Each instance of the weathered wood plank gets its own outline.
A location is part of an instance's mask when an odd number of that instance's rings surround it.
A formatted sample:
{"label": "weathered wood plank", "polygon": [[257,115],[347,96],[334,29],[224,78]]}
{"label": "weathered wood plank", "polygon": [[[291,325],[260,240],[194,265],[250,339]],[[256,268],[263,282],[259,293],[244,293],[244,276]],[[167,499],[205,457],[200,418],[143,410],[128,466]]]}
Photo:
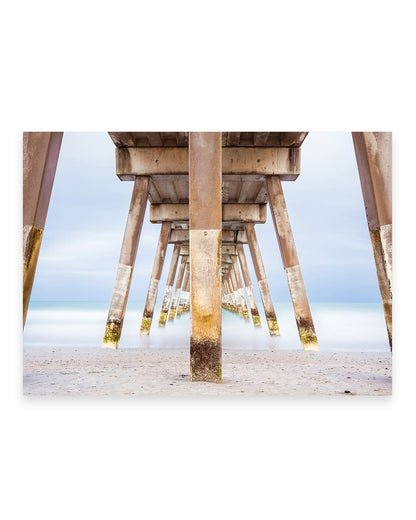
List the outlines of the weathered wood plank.
{"label": "weathered wood plank", "polygon": [[[300,172],[300,148],[248,148],[231,147],[222,149],[222,175],[282,175],[288,180],[296,179]],[[157,147],[153,148],[137,148],[120,148],[116,150],[116,173],[121,179],[133,175],[187,175],[189,170],[188,148]]]}
{"label": "weathered wood plank", "polygon": [[[242,222],[265,223],[267,218],[267,204],[222,204],[223,222]],[[151,204],[149,217],[151,222],[155,223],[181,221],[189,221],[189,205],[185,204]]]}

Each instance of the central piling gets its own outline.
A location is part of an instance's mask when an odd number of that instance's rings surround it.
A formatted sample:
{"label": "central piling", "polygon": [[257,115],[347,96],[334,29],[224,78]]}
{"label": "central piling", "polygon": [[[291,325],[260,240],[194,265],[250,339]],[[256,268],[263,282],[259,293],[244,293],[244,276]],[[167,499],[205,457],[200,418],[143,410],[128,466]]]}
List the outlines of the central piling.
{"label": "central piling", "polygon": [[222,206],[221,201],[222,171],[222,151],[221,132],[189,132],[189,197],[190,249],[191,307],[190,372],[191,381],[204,381],[220,383],[222,379],[222,352],[221,335],[222,331],[221,302],[222,298],[221,281]]}

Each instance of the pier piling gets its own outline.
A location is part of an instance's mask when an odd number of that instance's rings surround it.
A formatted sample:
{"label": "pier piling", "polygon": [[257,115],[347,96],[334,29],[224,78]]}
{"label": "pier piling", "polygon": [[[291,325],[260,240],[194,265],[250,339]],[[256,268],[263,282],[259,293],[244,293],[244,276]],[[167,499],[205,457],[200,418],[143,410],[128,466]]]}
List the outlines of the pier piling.
{"label": "pier piling", "polygon": [[280,180],[278,176],[266,178],[266,184],[270,209],[277,239],[292,301],[299,334],[304,350],[319,350],[318,343],[305,287],[292,232],[285,200]]}
{"label": "pier piling", "polygon": [[55,174],[63,136],[63,132],[24,132],[23,137],[23,328],[25,323],[28,308],[40,250]]}
{"label": "pier piling", "polygon": [[221,262],[222,216],[221,192],[222,180],[222,145],[221,132],[189,132],[189,200],[191,307],[190,368],[192,381],[206,381],[220,383],[222,379],[222,348],[221,339],[222,327],[221,304]]}
{"label": "pier piling", "polygon": [[118,267],[111,301],[106,324],[102,347],[116,349],[120,340],[134,266],[147,202],[149,182],[149,177],[138,177],[135,181],[123,239]]}
{"label": "pier piling", "polygon": [[262,301],[270,335],[280,335],[280,333],[275,311],[268,283],[259,245],[258,246],[257,236],[254,228],[254,224],[250,223],[246,223],[246,230],[250,252],[252,257],[254,268],[258,283],[261,299]]}
{"label": "pier piling", "polygon": [[391,132],[352,132],[353,140],[367,219],[368,226],[372,244],[380,290],[390,346],[392,350],[392,136]]}
{"label": "pier piling", "polygon": [[140,335],[143,336],[149,335],[153,317],[158,291],[159,284],[162,272],[170,233],[171,227],[171,222],[163,222],[162,224],[154,261],[151,276],[145,305],[142,318],[140,330]]}

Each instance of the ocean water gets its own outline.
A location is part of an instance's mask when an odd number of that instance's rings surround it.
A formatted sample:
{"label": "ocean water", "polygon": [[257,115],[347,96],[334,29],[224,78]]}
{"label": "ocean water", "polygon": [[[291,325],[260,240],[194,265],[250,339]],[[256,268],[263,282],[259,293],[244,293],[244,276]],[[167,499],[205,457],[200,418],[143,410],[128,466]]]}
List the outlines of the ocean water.
{"label": "ocean water", "polygon": [[[108,310],[109,302],[40,302],[32,301],[29,306],[23,338],[23,348],[44,347],[101,347]],[[382,305],[378,303],[311,303],[311,309],[321,351],[389,352],[389,346]],[[281,335],[277,337],[269,337],[266,321],[261,311],[262,327],[255,328],[251,322],[223,309],[222,340],[223,348],[230,349],[260,350],[277,349],[302,349],[297,330],[292,304],[275,302],[275,307]],[[146,337],[139,336],[140,323],[144,304],[131,302],[127,309],[119,348],[135,348],[139,347],[162,348],[189,348],[190,314],[188,313],[170,322],[163,328],[158,327],[158,323],[160,308],[156,307],[150,335]]]}

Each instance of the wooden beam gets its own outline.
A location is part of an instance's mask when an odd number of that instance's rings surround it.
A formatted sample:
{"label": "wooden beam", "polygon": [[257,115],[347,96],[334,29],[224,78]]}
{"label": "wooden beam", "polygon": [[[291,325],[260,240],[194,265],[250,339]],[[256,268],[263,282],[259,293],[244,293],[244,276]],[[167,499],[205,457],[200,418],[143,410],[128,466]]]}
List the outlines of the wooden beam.
{"label": "wooden beam", "polygon": [[[222,149],[222,175],[279,175],[284,180],[295,180],[300,173],[300,148],[257,148],[231,147]],[[116,148],[116,172],[121,180],[130,180],[135,175],[188,175],[189,170],[188,161],[189,163],[188,149],[175,147],[145,148]]]}
{"label": "wooden beam", "polygon": [[222,245],[222,250],[221,248],[222,255],[237,255],[236,246],[234,245]]}
{"label": "wooden beam", "polygon": [[265,146],[268,140],[270,133],[271,132],[255,132],[254,135],[254,145],[257,146]]}
{"label": "wooden beam", "polygon": [[[222,235],[222,245],[230,245],[239,243],[242,244],[247,244],[247,237],[245,231],[235,232],[231,230],[223,230]],[[189,242],[189,230],[179,230],[175,229],[171,231],[169,242],[170,244],[179,243],[184,243]]]}
{"label": "wooden beam", "polygon": [[150,146],[154,147],[155,146],[159,146],[157,147],[163,146],[163,142],[161,136],[159,132],[150,132],[146,134]]}
{"label": "wooden beam", "polygon": [[[224,222],[240,222],[265,223],[267,218],[267,204],[222,204],[222,214]],[[183,221],[189,221],[189,205],[185,204],[151,204],[149,216],[151,223]]]}
{"label": "wooden beam", "polygon": [[238,146],[240,142],[240,132],[228,132],[228,137],[227,142],[228,140],[228,146]]}

